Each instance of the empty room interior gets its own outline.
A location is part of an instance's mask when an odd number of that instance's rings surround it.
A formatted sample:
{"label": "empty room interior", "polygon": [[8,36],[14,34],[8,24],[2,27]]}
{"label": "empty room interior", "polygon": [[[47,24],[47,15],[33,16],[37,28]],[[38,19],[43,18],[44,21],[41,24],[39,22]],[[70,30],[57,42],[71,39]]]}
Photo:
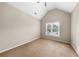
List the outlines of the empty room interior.
{"label": "empty room interior", "polygon": [[79,55],[79,3],[77,2],[0,2],[0,57],[78,57]]}

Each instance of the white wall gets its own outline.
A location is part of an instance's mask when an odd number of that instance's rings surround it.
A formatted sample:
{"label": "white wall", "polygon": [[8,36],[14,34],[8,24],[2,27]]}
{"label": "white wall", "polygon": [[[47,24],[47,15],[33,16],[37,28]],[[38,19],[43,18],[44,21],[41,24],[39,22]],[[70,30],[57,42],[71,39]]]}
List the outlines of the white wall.
{"label": "white wall", "polygon": [[18,46],[32,41],[38,39],[40,36],[40,23],[38,19],[33,17],[34,16],[31,16],[23,12],[22,12],[19,10],[13,7],[8,5],[9,4],[4,3],[0,3],[0,53],[10,49]]}
{"label": "white wall", "polygon": [[72,17],[71,26],[72,24],[71,29],[71,35],[72,41],[71,39],[72,46],[73,46],[75,50],[78,54],[79,56],[79,2],[73,11],[72,13]]}

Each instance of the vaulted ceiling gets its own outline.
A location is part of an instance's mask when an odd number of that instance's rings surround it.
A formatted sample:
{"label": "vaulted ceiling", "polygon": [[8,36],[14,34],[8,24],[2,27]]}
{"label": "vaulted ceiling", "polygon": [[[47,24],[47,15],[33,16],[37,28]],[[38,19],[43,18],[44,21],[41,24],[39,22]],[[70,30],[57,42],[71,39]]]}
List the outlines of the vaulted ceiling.
{"label": "vaulted ceiling", "polygon": [[14,7],[19,9],[20,10],[33,16],[39,19],[41,19],[47,12],[56,8],[67,12],[72,13],[73,10],[77,4],[77,2],[6,2],[9,4]]}

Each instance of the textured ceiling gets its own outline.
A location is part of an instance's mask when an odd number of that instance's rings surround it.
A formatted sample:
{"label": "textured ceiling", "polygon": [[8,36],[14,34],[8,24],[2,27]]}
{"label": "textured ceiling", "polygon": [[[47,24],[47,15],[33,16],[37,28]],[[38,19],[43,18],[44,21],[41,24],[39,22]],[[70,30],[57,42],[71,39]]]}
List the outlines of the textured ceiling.
{"label": "textured ceiling", "polygon": [[36,18],[41,19],[47,12],[56,8],[70,13],[72,12],[77,3],[78,2],[45,2],[47,3],[43,2],[6,2],[9,4],[14,7],[15,7],[24,12],[36,17]]}

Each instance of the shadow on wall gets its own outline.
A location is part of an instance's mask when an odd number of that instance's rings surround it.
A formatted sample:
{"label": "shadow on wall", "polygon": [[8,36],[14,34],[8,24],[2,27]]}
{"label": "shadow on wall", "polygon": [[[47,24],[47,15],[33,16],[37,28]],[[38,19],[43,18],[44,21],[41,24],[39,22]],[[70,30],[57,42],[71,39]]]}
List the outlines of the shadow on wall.
{"label": "shadow on wall", "polygon": [[[49,11],[41,21],[41,38],[49,39],[63,42],[70,43],[71,37],[71,14],[60,10],[59,9],[55,9],[50,11]],[[58,37],[53,36],[49,36],[45,34],[46,32],[46,23],[54,23],[55,22],[60,22],[60,36]]]}

